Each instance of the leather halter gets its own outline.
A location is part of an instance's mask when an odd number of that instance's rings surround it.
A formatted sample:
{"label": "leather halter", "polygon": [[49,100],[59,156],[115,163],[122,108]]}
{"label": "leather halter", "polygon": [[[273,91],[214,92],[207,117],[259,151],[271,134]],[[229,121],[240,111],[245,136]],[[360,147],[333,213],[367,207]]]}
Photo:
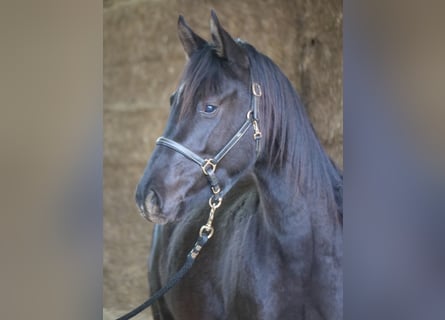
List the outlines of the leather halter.
{"label": "leather halter", "polygon": [[245,134],[252,125],[254,129],[253,137],[256,142],[256,151],[258,156],[260,149],[260,141],[262,134],[258,125],[258,101],[262,94],[261,86],[257,83],[253,82],[251,87],[252,93],[251,97],[250,108],[247,114],[247,118],[242,126],[220,151],[212,158],[203,158],[188,148],[170,139],[161,136],[157,140],[155,144],[169,148],[181,154],[201,167],[204,174],[208,179],[214,194],[216,194],[220,192],[219,184],[215,174],[215,171],[218,164],[239,141]]}

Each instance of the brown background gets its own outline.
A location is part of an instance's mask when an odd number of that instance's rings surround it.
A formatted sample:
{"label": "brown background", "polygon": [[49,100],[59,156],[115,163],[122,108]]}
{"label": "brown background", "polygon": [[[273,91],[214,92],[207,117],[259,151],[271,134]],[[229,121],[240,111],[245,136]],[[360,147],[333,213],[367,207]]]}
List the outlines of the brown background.
{"label": "brown background", "polygon": [[[185,56],[176,34],[176,29],[178,14],[183,14],[190,26],[204,38],[209,39],[209,24],[210,8],[215,9],[222,24],[232,36],[242,38],[273,59],[289,78],[300,94],[322,143],[338,165],[343,167],[342,64],[342,0],[300,0],[288,1],[228,0],[224,1],[122,0],[104,0],[104,74],[103,78],[104,100],[104,172],[103,185],[104,217],[103,297],[104,319],[111,319],[142,302],[148,295],[146,261],[149,250],[152,225],[140,217],[134,203],[134,190],[151,152],[156,138],[161,134],[168,115],[170,95],[174,90],[185,61]],[[146,319],[149,312],[144,315],[135,319]]]}

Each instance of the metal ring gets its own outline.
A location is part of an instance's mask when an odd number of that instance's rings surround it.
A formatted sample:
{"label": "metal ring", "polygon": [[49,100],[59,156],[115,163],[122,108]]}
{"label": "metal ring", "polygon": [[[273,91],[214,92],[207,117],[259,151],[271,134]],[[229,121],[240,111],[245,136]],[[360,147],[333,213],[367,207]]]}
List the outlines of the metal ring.
{"label": "metal ring", "polygon": [[221,192],[221,189],[219,185],[215,185],[217,186],[211,186],[211,189],[212,191],[215,195]]}
{"label": "metal ring", "polygon": [[222,203],[222,197],[219,197],[215,200],[218,202],[214,202],[212,201],[216,199],[213,196],[209,198],[209,205],[212,209],[216,209],[220,207]]}
{"label": "metal ring", "polygon": [[[215,161],[212,159],[206,159],[205,158],[204,163],[201,167],[203,172],[206,176],[214,173],[216,169],[216,164],[211,161]],[[210,171],[207,171],[208,168],[210,168]]]}
{"label": "metal ring", "polygon": [[253,82],[255,83],[252,83],[252,91],[254,95],[260,97],[258,96],[262,96],[262,91],[261,86],[257,83]]}
{"label": "metal ring", "polygon": [[200,228],[199,235],[202,237],[204,234],[205,231],[207,234],[208,239],[209,239],[213,236],[214,230],[214,228],[210,226],[206,225],[204,225]]}

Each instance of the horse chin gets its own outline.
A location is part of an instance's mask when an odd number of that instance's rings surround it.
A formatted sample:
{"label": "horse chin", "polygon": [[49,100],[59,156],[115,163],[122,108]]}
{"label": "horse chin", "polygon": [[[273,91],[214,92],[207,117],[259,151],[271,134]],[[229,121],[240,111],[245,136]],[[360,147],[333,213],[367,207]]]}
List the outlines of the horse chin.
{"label": "horse chin", "polygon": [[180,208],[176,208],[176,209],[171,211],[174,213],[167,214],[163,212],[158,211],[152,212],[147,212],[141,211],[140,213],[142,217],[146,219],[146,220],[155,224],[158,224],[163,225],[169,223],[174,222],[180,219]]}
{"label": "horse chin", "polygon": [[163,215],[156,214],[152,214],[144,217],[151,222],[157,224],[163,225],[169,222],[171,222],[171,219],[168,219],[170,218]]}
{"label": "horse chin", "polygon": [[150,222],[157,224],[163,225],[176,220],[176,218],[174,217],[168,216],[161,213],[149,213],[142,211],[140,211],[140,215],[145,219]]}

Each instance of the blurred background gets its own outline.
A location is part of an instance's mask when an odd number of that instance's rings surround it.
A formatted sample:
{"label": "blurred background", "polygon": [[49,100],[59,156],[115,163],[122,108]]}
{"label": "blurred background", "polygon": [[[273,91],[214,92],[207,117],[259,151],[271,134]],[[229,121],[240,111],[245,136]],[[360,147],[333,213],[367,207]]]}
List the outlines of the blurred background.
{"label": "blurred background", "polygon": [[[103,297],[104,319],[111,319],[131,309],[147,298],[148,292],[146,261],[150,247],[152,225],[140,217],[134,202],[134,191],[155,143],[156,138],[161,135],[169,113],[169,96],[175,89],[185,62],[185,55],[176,33],[178,15],[182,13],[193,30],[206,39],[210,39],[209,22],[211,8],[215,9],[222,26],[235,38],[242,38],[275,61],[288,77],[301,96],[315,129],[327,151],[340,168],[343,164],[342,44],[342,0],[247,1],[206,1],[104,0],[103,25],[103,128],[104,132],[103,167],[103,248]],[[141,319],[150,315],[147,310]]]}
{"label": "blurred background", "polygon": [[[445,319],[445,214],[445,142],[445,124],[444,3],[439,1],[344,1],[342,14],[341,3],[328,1],[200,1],[141,1],[61,0],[23,1],[5,0],[0,2],[0,213],[0,285],[0,319],[109,319],[141,302],[147,295],[146,258],[150,245],[151,224],[139,218],[133,203],[133,190],[166,119],[169,92],[173,90],[184,62],[184,55],[175,34],[177,15],[181,12],[202,36],[208,35],[209,9],[215,7],[223,24],[235,37],[240,36],[270,56],[281,66],[299,91],[324,145],[342,168],[342,125],[341,109],[344,104],[345,229],[345,319],[432,319]],[[342,63],[344,98],[342,102]]]}

